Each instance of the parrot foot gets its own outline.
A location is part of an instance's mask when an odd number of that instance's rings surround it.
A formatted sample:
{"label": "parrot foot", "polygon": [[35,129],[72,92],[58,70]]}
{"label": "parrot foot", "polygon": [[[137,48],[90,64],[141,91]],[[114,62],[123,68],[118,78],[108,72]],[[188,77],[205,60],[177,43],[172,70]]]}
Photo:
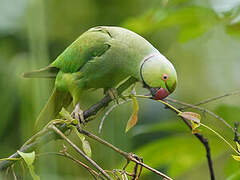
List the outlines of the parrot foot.
{"label": "parrot foot", "polygon": [[73,118],[78,120],[79,122],[79,124],[83,124],[85,127],[86,123],[86,122],[84,118],[83,112],[80,107],[80,105],[78,102],[74,109],[72,113],[71,114],[71,115]]}
{"label": "parrot foot", "polygon": [[107,91],[107,92],[113,101],[114,99],[116,103],[119,104],[119,96],[117,90],[114,88],[109,88]]}

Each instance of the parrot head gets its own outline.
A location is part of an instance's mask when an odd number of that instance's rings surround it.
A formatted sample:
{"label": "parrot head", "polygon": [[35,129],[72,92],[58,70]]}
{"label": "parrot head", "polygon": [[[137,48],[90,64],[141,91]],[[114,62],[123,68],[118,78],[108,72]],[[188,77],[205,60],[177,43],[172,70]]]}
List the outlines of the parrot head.
{"label": "parrot head", "polygon": [[158,99],[163,99],[165,98],[175,90],[177,83],[177,75],[174,67],[171,63],[171,62],[167,60],[167,58],[162,55],[160,53],[158,54],[154,54],[144,59],[141,65],[140,74],[141,74],[141,78],[145,87],[149,89],[153,97],[153,99],[160,100]]}

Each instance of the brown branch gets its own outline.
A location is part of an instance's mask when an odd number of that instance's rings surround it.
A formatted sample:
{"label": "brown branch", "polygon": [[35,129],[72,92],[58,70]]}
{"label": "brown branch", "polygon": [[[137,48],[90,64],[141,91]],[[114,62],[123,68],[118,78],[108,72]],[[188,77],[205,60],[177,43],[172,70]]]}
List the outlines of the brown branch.
{"label": "brown branch", "polygon": [[[21,151],[24,152],[30,152],[36,149],[42,145],[59,138],[54,132],[50,131],[46,131],[38,137],[39,136],[32,138],[35,140],[29,142],[22,147],[21,146]],[[85,111],[84,111],[83,115],[87,122],[89,117],[96,115],[98,111],[109,104],[112,100],[110,96],[106,95],[103,99]],[[204,144],[207,154],[208,163],[211,176],[212,180],[214,179],[214,175],[212,165],[212,163],[208,141],[206,138],[204,138],[202,134],[196,133],[195,136]],[[161,173],[154,169],[140,162],[125,152],[120,150],[119,153],[122,154],[125,158],[138,164],[156,173],[157,174],[161,175]],[[198,105],[205,104],[218,99],[232,95],[240,94],[240,90],[235,92],[229,93],[213,98],[207,99],[209,100],[202,101],[194,105],[197,107],[196,105]],[[120,94],[129,87],[129,85],[136,81],[135,79],[131,78],[130,78],[120,86],[117,90],[119,94]],[[0,162],[0,171],[6,169],[16,162],[17,161],[8,160]],[[64,133],[65,131],[69,129],[66,123],[58,127],[58,129]],[[18,153],[17,152],[13,154],[8,158],[18,158],[20,157]],[[108,143],[108,144],[109,145],[105,144],[111,148],[116,151],[118,148]],[[189,123],[185,121],[185,122],[191,130],[192,129],[190,124]],[[202,109],[198,109],[204,112],[207,112],[204,108]],[[217,118],[219,116],[213,116],[213,117]]]}
{"label": "brown branch", "polygon": [[[234,125],[234,141],[240,143],[238,130],[239,126],[239,122],[235,122]],[[236,149],[239,151],[237,147]]]}
{"label": "brown branch", "polygon": [[[211,180],[215,180],[215,178],[213,166],[211,155],[210,148],[208,141],[209,140],[202,135],[203,134],[198,133],[194,133],[194,136],[204,145],[206,152],[206,153],[208,164]],[[192,129],[192,127],[190,123],[182,117],[180,116],[181,118],[190,129],[191,131]],[[168,98],[168,101],[175,102],[179,102],[180,104],[180,101],[176,101],[178,100]],[[177,112],[172,109],[169,109],[176,113],[178,114],[178,112]],[[190,105],[188,104],[184,103],[186,105]],[[192,107],[196,107],[194,106],[193,106],[191,105]],[[198,109],[199,107],[196,106]]]}
{"label": "brown branch", "polygon": [[[136,180],[138,180],[139,179],[142,172],[142,166],[140,166],[139,172],[136,178]],[[140,157],[140,162],[144,163],[143,162],[143,159],[141,158]]]}
{"label": "brown branch", "polygon": [[63,139],[71,146],[73,146],[71,147],[77,151],[75,152],[77,152],[89,162],[97,169],[101,172],[103,176],[105,176],[108,180],[112,180],[112,179],[98,164],[89,157],[86,155],[84,153],[81,149],[77,148],[79,147],[77,146],[69,139],[64,135],[64,133],[59,130],[56,126],[52,125],[49,127],[52,129]]}
{"label": "brown branch", "polygon": [[[240,93],[239,89],[238,91],[230,92],[231,93],[226,93],[222,95],[207,99],[194,104],[192,105],[197,106],[209,103],[210,102],[218,100],[223,98],[226,97],[235,95],[239,95]],[[186,109],[190,107],[186,105],[186,106],[181,107],[182,111],[184,109]]]}
{"label": "brown branch", "polygon": [[[49,130],[41,134],[41,136],[35,135],[34,138],[29,138],[31,139],[20,148],[21,152],[25,152],[25,153],[34,151],[35,150],[45,144],[46,144],[51,141],[55,140],[59,138],[53,131],[49,131]],[[89,117],[96,115],[98,111],[108,105],[112,100],[110,96],[108,95],[107,94],[104,98],[97,103],[90,107],[90,108],[83,112],[84,117],[86,120],[86,122]],[[117,88],[118,94],[122,94],[122,92],[126,90],[129,86],[135,82],[136,82],[136,79],[132,78],[129,78],[122,84]],[[0,171],[7,169],[9,167],[17,161],[10,160],[0,161]],[[66,123],[58,127],[60,131],[64,132],[69,129]],[[16,152],[10,156],[8,157],[11,158],[20,158],[20,155]]]}
{"label": "brown branch", "polygon": [[77,128],[79,132],[97,141],[102,144],[107,146],[116,152],[120,154],[125,157],[128,161],[130,161],[134,162],[139,165],[146,168],[147,169],[164,178],[168,180],[172,180],[173,179],[164,174],[149,166],[145,164],[141,161],[137,160],[132,153],[128,153],[118,148],[106,141],[91,133],[83,129],[78,126]]}
{"label": "brown branch", "polygon": [[97,180],[96,176],[97,177],[98,177],[103,180],[104,180],[103,177],[99,176],[99,174],[88,166],[82,162],[77,159],[76,159],[71,155],[68,153],[64,151],[65,152],[46,152],[38,154],[37,153],[38,158],[40,156],[50,155],[54,155],[64,157],[69,159],[73,161],[82,167],[88,170],[91,175],[92,175],[95,180]]}

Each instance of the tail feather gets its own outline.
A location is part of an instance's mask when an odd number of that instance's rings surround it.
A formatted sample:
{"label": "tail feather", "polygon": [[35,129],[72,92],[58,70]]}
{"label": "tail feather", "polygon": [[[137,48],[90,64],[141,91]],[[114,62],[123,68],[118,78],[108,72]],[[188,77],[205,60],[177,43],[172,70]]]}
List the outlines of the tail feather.
{"label": "tail feather", "polygon": [[55,67],[54,67],[49,66],[38,70],[36,70],[29,72],[24,73],[21,75],[25,78],[56,78],[57,72],[58,74],[59,69]]}
{"label": "tail feather", "polygon": [[56,119],[58,115],[62,108],[63,107],[67,109],[71,103],[72,102],[72,98],[70,94],[67,92],[59,91],[55,89],[50,97],[48,101],[40,113],[35,123],[35,129],[38,130],[40,129],[50,121]]}

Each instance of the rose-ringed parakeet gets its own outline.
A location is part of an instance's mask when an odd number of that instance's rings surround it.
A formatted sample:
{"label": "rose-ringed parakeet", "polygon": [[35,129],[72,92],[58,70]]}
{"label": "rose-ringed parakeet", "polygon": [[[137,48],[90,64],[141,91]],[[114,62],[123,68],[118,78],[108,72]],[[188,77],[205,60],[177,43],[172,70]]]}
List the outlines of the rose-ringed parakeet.
{"label": "rose-ringed parakeet", "polygon": [[54,119],[60,111],[62,107],[67,107],[73,100],[73,105],[76,105],[80,100],[81,95],[85,90],[102,88],[106,91],[111,88],[115,88],[119,83],[128,78],[135,79],[130,82],[141,82],[145,88],[149,88],[154,99],[162,99],[166,97],[175,90],[177,82],[177,74],[172,64],[155,48],[146,40],[139,35],[129,30],[119,27],[100,26],[89,29],[78,38],[61,54],[57,58],[57,59],[48,66],[42,69],[22,74],[24,77],[31,78],[55,78],[55,88],[53,93],[44,109],[42,111],[37,121],[48,121]]}

